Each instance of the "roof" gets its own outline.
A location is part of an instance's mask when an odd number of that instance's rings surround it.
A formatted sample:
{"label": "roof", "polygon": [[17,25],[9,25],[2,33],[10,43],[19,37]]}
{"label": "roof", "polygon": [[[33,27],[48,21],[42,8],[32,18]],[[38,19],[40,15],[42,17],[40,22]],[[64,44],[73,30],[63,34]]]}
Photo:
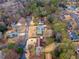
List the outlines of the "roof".
{"label": "roof", "polygon": [[22,24],[20,22],[15,25],[20,26],[22,25]]}
{"label": "roof", "polygon": [[67,0],[70,2],[77,2],[77,0]]}
{"label": "roof", "polygon": [[10,30],[8,30],[7,33],[14,32],[16,31],[13,29]]}
{"label": "roof", "polygon": [[74,6],[69,6],[68,9],[71,10],[75,10],[77,8]]}
{"label": "roof", "polygon": [[25,35],[25,33],[21,33],[18,35],[23,36]]}

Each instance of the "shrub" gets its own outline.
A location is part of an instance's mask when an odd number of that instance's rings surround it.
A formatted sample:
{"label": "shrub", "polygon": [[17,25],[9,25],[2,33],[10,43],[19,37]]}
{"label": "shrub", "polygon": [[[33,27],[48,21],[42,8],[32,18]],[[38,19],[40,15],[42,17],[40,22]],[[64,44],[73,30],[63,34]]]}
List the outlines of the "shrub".
{"label": "shrub", "polygon": [[13,43],[9,43],[8,47],[9,49],[13,49],[15,46],[15,44]]}
{"label": "shrub", "polygon": [[22,54],[23,52],[23,48],[18,47],[17,50],[16,48],[17,53]]}

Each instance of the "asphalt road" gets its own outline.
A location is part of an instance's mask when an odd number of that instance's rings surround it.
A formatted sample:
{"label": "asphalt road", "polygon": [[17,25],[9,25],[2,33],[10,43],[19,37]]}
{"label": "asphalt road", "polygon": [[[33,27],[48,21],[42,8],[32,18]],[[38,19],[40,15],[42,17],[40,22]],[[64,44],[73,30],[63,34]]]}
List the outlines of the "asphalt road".
{"label": "asphalt road", "polygon": [[[22,45],[22,48],[25,50],[28,38],[29,27],[31,20],[32,19],[28,16],[25,20],[26,20],[26,24],[27,24],[25,28],[27,28],[25,30],[25,34],[22,44],[20,46]],[[23,52],[20,57],[20,59],[27,59],[25,53],[26,52]]]}

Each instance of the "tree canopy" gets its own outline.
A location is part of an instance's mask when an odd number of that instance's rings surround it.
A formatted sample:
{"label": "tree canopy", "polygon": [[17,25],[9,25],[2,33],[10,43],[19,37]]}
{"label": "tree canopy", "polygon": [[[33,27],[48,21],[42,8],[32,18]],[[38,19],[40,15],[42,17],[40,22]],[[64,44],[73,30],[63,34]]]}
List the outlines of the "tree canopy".
{"label": "tree canopy", "polygon": [[0,24],[0,32],[4,33],[7,29],[7,26],[4,24]]}
{"label": "tree canopy", "polygon": [[53,53],[53,56],[57,59],[57,58],[60,59],[71,59],[73,56],[76,57],[75,50],[76,45],[71,41],[68,39],[66,39],[66,41],[62,43],[59,44],[59,45]]}

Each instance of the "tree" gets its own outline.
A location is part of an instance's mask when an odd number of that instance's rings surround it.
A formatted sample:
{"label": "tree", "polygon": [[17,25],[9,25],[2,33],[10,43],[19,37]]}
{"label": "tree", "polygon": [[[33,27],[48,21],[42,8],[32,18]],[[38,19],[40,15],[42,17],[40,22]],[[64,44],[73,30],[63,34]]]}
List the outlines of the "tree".
{"label": "tree", "polygon": [[[52,27],[55,32],[67,32],[65,31],[66,27],[66,24],[65,23],[60,21],[60,19],[54,18],[55,19],[52,24],[53,26]],[[63,24],[63,25],[62,26],[62,24]]]}
{"label": "tree", "polygon": [[7,26],[3,23],[1,23],[0,26],[0,32],[4,33],[7,29]]}
{"label": "tree", "polygon": [[62,40],[62,34],[60,32],[56,32],[55,37],[56,38],[54,38],[57,43],[60,43]]}
{"label": "tree", "polygon": [[37,0],[36,3],[37,3],[37,7],[40,6],[40,7],[44,7],[44,1],[40,0]]}
{"label": "tree", "polygon": [[67,39],[62,43],[60,43],[58,47],[56,49],[54,53],[54,56],[59,59],[71,59],[72,56],[75,56],[75,44],[71,41],[68,39]]}
{"label": "tree", "polygon": [[17,49],[16,47],[16,52],[20,54],[24,53],[23,52],[23,48],[18,47]]}
{"label": "tree", "polygon": [[15,44],[13,43],[9,43],[8,45],[8,49],[13,49],[15,46]]}
{"label": "tree", "polygon": [[58,0],[51,0],[51,3],[55,6],[59,5],[58,4]]}
{"label": "tree", "polygon": [[56,14],[51,14],[47,16],[48,21],[51,25],[55,19],[54,15]]}
{"label": "tree", "polygon": [[59,58],[60,57],[61,51],[60,47],[57,47],[54,52],[55,58]]}
{"label": "tree", "polygon": [[19,54],[18,54],[13,50],[9,50],[5,53],[4,51],[5,55],[5,58],[3,59],[19,59]]}
{"label": "tree", "polygon": [[75,46],[74,42],[73,42],[68,39],[62,44],[60,44],[60,49],[61,47],[62,53],[60,55],[60,59],[71,59],[72,56],[75,56]]}

